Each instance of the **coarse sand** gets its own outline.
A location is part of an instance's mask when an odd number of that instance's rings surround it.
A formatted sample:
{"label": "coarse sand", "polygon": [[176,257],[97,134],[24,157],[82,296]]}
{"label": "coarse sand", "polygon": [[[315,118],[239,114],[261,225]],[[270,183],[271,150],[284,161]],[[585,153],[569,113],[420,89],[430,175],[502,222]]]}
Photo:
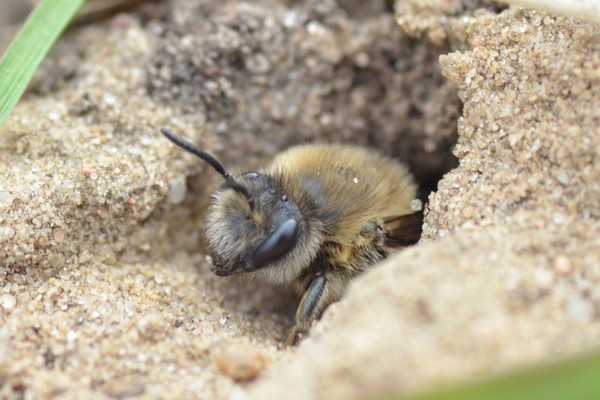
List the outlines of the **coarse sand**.
{"label": "coarse sand", "polygon": [[[57,46],[0,132],[0,398],[50,398],[351,399],[389,392],[410,393],[436,388],[437,383],[465,379],[581,352],[600,343],[600,94],[600,26],[486,1],[398,1],[395,14],[387,1],[262,1],[249,2],[175,1],[150,18],[122,13],[101,24],[71,30]],[[296,300],[289,290],[220,279],[211,273],[202,242],[202,216],[219,176],[194,158],[171,145],[157,132],[164,125],[218,156],[228,168],[246,170],[265,164],[279,149],[304,141],[348,142],[375,147],[408,163],[425,190],[431,187],[422,241],[355,281],[344,300],[332,306],[299,347],[289,350],[282,344],[292,321]]]}

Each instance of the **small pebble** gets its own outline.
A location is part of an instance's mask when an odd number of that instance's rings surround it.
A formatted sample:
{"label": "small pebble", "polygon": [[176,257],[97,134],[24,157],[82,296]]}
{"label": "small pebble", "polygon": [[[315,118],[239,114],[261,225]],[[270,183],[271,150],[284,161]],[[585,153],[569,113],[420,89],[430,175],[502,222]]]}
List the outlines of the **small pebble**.
{"label": "small pebble", "polygon": [[16,305],[17,302],[16,297],[10,294],[4,294],[0,296],[0,304],[5,310],[9,310],[13,309]]}
{"label": "small pebble", "polygon": [[107,92],[105,94],[104,92],[103,98],[104,102],[108,105],[113,105],[115,104],[117,99],[115,95],[113,93]]}
{"label": "small pebble", "polygon": [[558,255],[554,260],[553,264],[554,270],[558,275],[567,275],[571,273],[573,269],[572,263],[570,261],[566,256],[562,255]]}
{"label": "small pebble", "polygon": [[557,225],[561,225],[565,222],[565,218],[564,214],[560,213],[554,213],[552,217],[553,222]]}
{"label": "small pebble", "polygon": [[291,11],[288,11],[285,15],[283,21],[283,25],[288,28],[292,27],[297,23],[298,19],[298,18],[297,14]]}
{"label": "small pebble", "polygon": [[219,353],[215,358],[215,363],[217,367],[222,374],[227,376],[236,382],[249,382],[253,380],[263,371],[266,366],[267,362],[265,355],[257,348],[248,344],[239,344],[229,346]]}
{"label": "small pebble", "polygon": [[360,68],[366,68],[369,66],[370,60],[369,55],[364,52],[360,52],[354,57],[354,61],[356,65]]}
{"label": "small pebble", "polygon": [[564,185],[567,185],[569,182],[569,178],[566,172],[567,171],[561,170],[557,173],[556,177],[559,182]]}
{"label": "small pebble", "polygon": [[156,274],[154,277],[154,279],[155,283],[159,284],[159,285],[164,283],[164,275],[160,274]]}
{"label": "small pebble", "polygon": [[58,227],[53,229],[53,236],[56,242],[60,244],[61,243],[64,241],[65,237],[65,232],[63,228]]}
{"label": "small pebble", "polygon": [[418,211],[422,210],[423,205],[421,200],[419,199],[413,199],[410,203],[410,207],[412,211]]}
{"label": "small pebble", "polygon": [[15,233],[15,231],[12,227],[8,226],[0,226],[0,242],[6,241],[14,237]]}
{"label": "small pebble", "polygon": [[9,193],[4,191],[0,191],[0,207],[5,206],[12,204],[13,200],[13,196]]}
{"label": "small pebble", "polygon": [[187,192],[187,188],[186,183],[184,178],[173,178],[170,182],[167,201],[172,204],[180,204],[184,199]]}

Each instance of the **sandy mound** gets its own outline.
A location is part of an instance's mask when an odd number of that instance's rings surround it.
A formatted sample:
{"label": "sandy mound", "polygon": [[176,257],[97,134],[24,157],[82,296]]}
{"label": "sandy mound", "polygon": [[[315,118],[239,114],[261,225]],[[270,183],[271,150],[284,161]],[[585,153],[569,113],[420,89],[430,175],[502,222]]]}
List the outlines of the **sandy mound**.
{"label": "sandy mound", "polygon": [[[183,1],[152,17],[119,15],[104,25],[73,30],[59,45],[7,123],[0,130],[0,395],[95,397],[298,398],[350,398],[388,391],[411,391],[428,388],[440,380],[462,378],[563,355],[597,344],[600,337],[598,317],[600,266],[600,131],[600,28],[563,18],[486,3],[441,1],[427,7],[403,1],[396,17],[385,2],[308,1],[296,6],[266,1],[228,5],[217,1]],[[443,177],[430,199],[422,242],[356,281],[345,300],[332,307],[302,345],[291,352],[281,346],[293,315],[294,301],[284,289],[240,285],[213,277],[203,254],[201,216],[218,176],[196,160],[169,145],[157,132],[162,125],[189,137],[233,167],[252,169],[266,162],[282,147],[309,140],[352,142],[375,147],[407,161],[425,188],[457,164],[449,150],[456,139],[458,117],[457,167]],[[263,376],[250,385],[231,380],[248,381],[261,371]]]}

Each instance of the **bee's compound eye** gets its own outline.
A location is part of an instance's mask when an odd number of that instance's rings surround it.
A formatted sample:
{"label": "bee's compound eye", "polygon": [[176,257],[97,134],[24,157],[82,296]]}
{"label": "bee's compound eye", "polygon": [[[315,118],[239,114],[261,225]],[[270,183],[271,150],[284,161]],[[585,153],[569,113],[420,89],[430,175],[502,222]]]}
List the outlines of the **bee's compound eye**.
{"label": "bee's compound eye", "polygon": [[296,244],[298,237],[298,222],[294,219],[289,219],[280,225],[278,229],[265,239],[261,245],[257,248],[252,256],[252,262],[255,269],[261,268],[273,262],[278,260],[287,254]]}

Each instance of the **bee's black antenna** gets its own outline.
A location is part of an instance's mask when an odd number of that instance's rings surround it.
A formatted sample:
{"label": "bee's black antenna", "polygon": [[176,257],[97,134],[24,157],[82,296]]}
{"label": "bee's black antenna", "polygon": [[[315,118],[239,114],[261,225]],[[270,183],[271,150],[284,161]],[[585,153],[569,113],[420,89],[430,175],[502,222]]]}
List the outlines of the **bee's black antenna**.
{"label": "bee's black antenna", "polygon": [[169,130],[165,128],[161,128],[160,130],[163,135],[176,145],[193,154],[209,164],[212,167],[220,174],[222,175],[225,180],[226,186],[244,195],[247,199],[251,208],[254,209],[254,204],[253,199],[247,188],[237,183],[233,177],[227,172],[219,161],[211,155],[200,149],[189,142],[175,135]]}

